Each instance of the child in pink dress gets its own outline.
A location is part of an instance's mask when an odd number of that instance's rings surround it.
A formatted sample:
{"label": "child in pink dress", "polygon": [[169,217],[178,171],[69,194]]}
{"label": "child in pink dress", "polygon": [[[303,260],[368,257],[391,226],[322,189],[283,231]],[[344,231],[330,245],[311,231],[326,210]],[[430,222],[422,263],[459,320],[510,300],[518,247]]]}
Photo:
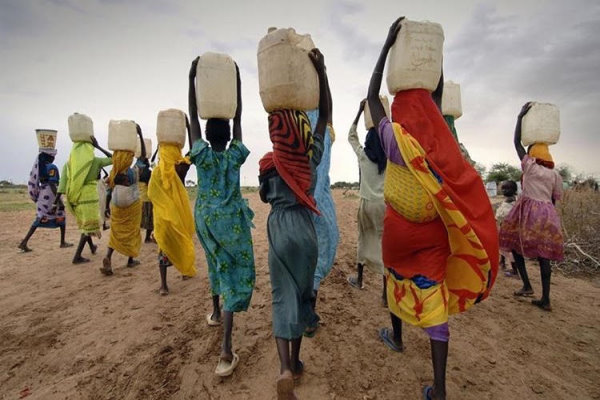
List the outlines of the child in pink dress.
{"label": "child in pink dress", "polygon": [[[496,210],[495,216],[496,218],[498,231],[500,232],[503,221],[510,212],[515,204],[518,188],[516,182],[511,180],[502,182],[501,187],[501,191],[504,196],[504,201],[500,204]],[[503,271],[505,271],[505,276],[518,278],[518,272],[511,252],[500,249],[500,265]],[[506,265],[506,259],[510,264],[513,270],[507,270]]]}
{"label": "child in pink dress", "polygon": [[536,143],[529,147],[527,153],[521,143],[521,120],[530,108],[530,103],[526,103],[519,114],[515,131],[514,143],[522,165],[523,174],[522,181],[522,193],[503,223],[500,235],[500,249],[512,251],[518,271],[523,282],[523,287],[514,293],[515,296],[529,296],[534,293],[527,274],[524,258],[537,258],[540,266],[542,285],[542,296],[540,300],[533,300],[532,303],[544,310],[551,311],[549,295],[550,287],[551,269],[550,260],[559,261],[564,257],[563,239],[560,220],[555,207],[556,203],[560,199],[562,190],[562,179],[554,167],[554,163],[548,149],[548,145],[543,143]]}

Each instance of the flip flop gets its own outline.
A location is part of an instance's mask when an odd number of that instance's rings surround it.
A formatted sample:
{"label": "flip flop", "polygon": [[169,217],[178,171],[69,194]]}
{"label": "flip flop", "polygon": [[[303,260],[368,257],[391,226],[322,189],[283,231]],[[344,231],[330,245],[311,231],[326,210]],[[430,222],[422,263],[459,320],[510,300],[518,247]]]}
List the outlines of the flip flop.
{"label": "flip flop", "polygon": [[220,359],[218,364],[215,370],[215,374],[221,377],[226,377],[231,375],[235,369],[239,362],[239,356],[233,351],[233,358],[231,362],[221,359]]}
{"label": "flip flop", "polygon": [[363,282],[361,286],[358,285],[357,279],[351,276],[350,275],[347,279],[347,282],[353,287],[360,290],[365,288],[364,284]]}
{"label": "flip flop", "polygon": [[423,391],[423,399],[426,400],[431,400],[430,392],[432,391],[432,386],[426,386]]}
{"label": "flip flop", "polygon": [[211,318],[212,316],[212,314],[207,314],[206,317],[207,324],[210,326],[217,326],[221,325],[221,321],[220,320],[216,321]]}
{"label": "flip flop", "polygon": [[162,296],[167,296],[169,293],[170,292],[166,289],[160,288],[159,290],[159,294]]}
{"label": "flip flop", "polygon": [[389,328],[381,328],[379,331],[379,338],[383,341],[385,345],[395,352],[403,352],[403,346],[398,346],[393,340],[391,336],[392,332]]}
{"label": "flip flop", "polygon": [[517,291],[513,292],[514,297],[515,296],[522,297],[528,297],[533,295],[534,293],[534,291],[533,290],[525,291],[521,289],[520,289]]}

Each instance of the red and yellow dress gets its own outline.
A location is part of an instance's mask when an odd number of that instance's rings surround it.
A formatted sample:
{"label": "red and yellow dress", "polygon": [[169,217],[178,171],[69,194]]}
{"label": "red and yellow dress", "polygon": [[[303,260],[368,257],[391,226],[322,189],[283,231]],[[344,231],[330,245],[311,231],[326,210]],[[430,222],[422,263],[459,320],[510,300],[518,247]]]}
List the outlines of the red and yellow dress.
{"label": "red and yellow dress", "polygon": [[498,261],[498,239],[494,214],[481,179],[471,165],[464,159],[443,118],[428,92],[422,88],[397,93],[392,106],[393,124],[386,117],[380,122],[379,133],[382,145],[388,157],[384,187],[386,210],[382,243],[383,261],[386,268],[388,304],[391,312],[406,322],[424,328],[434,340],[448,341],[447,319],[449,314],[462,312],[488,296],[497,275]]}

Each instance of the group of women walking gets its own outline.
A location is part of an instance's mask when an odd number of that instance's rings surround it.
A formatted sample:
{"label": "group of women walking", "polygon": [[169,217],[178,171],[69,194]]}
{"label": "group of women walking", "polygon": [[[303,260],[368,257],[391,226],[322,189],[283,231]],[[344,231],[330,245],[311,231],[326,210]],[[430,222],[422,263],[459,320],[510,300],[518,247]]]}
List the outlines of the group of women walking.
{"label": "group of women walking", "polygon": [[[401,18],[392,24],[371,77],[367,98],[361,102],[347,137],[358,159],[360,174],[360,202],[358,213],[357,275],[347,277],[353,288],[362,289],[365,269],[383,278],[382,304],[390,311],[391,328],[380,328],[379,337],[392,352],[403,352],[402,322],[421,327],[430,338],[434,381],[422,391],[425,399],[444,399],[446,394],[445,378],[449,336],[448,316],[465,311],[489,295],[498,270],[499,244],[495,218],[481,179],[466,159],[440,110],[444,74],[433,94],[424,89],[410,89],[395,93],[390,121],[378,96],[386,57],[401,28]],[[97,183],[101,168],[113,164],[107,182],[111,199],[111,231],[107,252],[100,270],[104,275],[113,275],[111,260],[114,250],[128,257],[127,267],[137,266],[141,243],[140,227],[146,228],[146,241],[157,241],[161,295],[168,295],[167,270],[172,264],[187,278],[195,275],[194,229],[206,255],[213,307],[206,317],[208,326],[223,326],[223,342],[215,374],[228,377],[240,361],[232,346],[233,314],[249,309],[255,283],[255,267],[251,232],[253,213],[240,191],[240,170],[250,152],[242,140],[242,103],[240,74],[236,64],[237,108],[233,121],[208,118],[203,138],[194,88],[198,58],[193,60],[189,74],[189,118],[187,126],[190,151],[185,157],[179,145],[159,143],[157,166],[151,171],[140,127],[141,155],[133,168],[133,152],[121,151],[107,152],[96,142],[75,142],[59,179],[58,167],[52,164],[55,152],[41,151],[30,174],[29,193],[38,206],[35,221],[19,248],[29,252],[28,241],[37,227],[61,228],[61,247],[72,246],[65,241],[65,206],[75,215],[81,235],[72,263],[88,262],[82,255],[86,243],[94,254],[97,249],[91,238],[101,234]],[[329,178],[331,148],[336,136],[332,124],[332,100],[323,54],[315,48],[308,55],[318,75],[319,103],[317,110],[276,110],[268,114],[269,137],[273,148],[259,160],[260,199],[271,206],[267,222],[268,260],[272,294],[272,327],[281,366],[276,388],[279,399],[295,399],[294,387],[306,368],[300,357],[303,336],[312,337],[318,330],[317,298],[321,283],[333,266],[339,237]],[[560,186],[547,146],[535,145],[526,153],[520,142],[520,121],[528,108],[527,104],[519,115],[514,141],[524,169],[523,193],[501,226],[500,245],[512,252],[524,286],[515,295],[532,295],[523,257],[538,257],[542,274],[543,297],[533,303],[549,311],[550,260],[562,259],[560,224],[553,203],[560,198]],[[197,168],[198,189],[193,214],[183,182],[191,164]],[[362,145],[358,137],[357,123],[367,104],[374,124]],[[106,156],[95,157],[94,147]]]}

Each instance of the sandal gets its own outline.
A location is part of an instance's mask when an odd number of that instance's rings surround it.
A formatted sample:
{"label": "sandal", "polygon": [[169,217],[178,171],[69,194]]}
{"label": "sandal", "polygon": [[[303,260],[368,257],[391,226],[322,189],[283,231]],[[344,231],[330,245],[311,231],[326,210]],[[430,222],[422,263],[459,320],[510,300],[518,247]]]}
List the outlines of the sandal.
{"label": "sandal", "polygon": [[379,331],[379,338],[383,341],[385,345],[395,352],[403,352],[404,348],[403,349],[403,345],[398,346],[395,342],[392,337],[393,333],[391,329],[389,328],[381,328]]}
{"label": "sandal", "polygon": [[234,371],[239,362],[239,356],[233,352],[233,359],[230,361],[220,358],[217,366],[215,370],[215,374],[221,377],[226,377],[231,375]]}
{"label": "sandal", "polygon": [[221,325],[221,320],[213,320],[212,317],[213,314],[207,314],[206,317],[207,324],[210,326],[217,326]]}
{"label": "sandal", "polygon": [[350,276],[347,278],[347,282],[353,287],[360,290],[360,289],[364,289],[364,283],[361,283],[360,287],[358,284],[357,278],[353,277],[354,276]]}
{"label": "sandal", "polygon": [[431,396],[430,394],[432,390],[432,386],[426,386],[423,391],[423,399],[426,400],[431,400]]}
{"label": "sandal", "polygon": [[523,297],[528,297],[533,295],[534,293],[535,292],[531,289],[528,290],[520,289],[513,293],[514,296]]}
{"label": "sandal", "polygon": [[316,334],[319,327],[319,323],[317,323],[317,325],[313,327],[307,327],[302,335],[308,338],[313,338]]}

